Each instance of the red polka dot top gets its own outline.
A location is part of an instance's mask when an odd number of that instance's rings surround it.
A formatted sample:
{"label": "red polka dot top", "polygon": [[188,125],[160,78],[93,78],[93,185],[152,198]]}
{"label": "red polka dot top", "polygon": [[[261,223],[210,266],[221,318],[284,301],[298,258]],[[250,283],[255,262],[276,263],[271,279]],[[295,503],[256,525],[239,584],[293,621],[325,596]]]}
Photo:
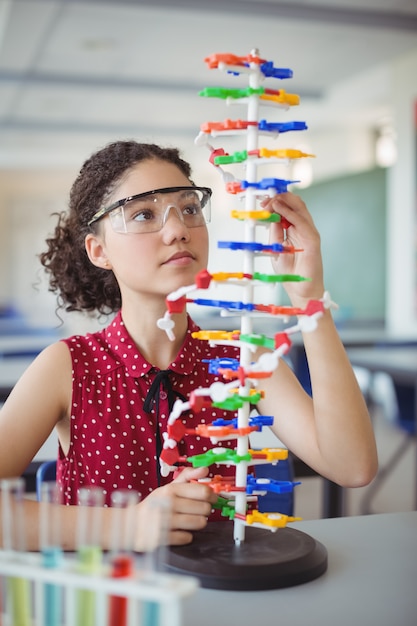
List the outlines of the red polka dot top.
{"label": "red polka dot top", "polygon": [[[151,401],[148,414],[144,409],[144,404],[159,370],[143,358],[127,331],[120,311],[107,328],[92,334],[74,336],[63,340],[70,350],[73,370],[73,381],[70,435],[70,445],[67,457],[59,448],[57,471],[57,481],[61,486],[65,504],[77,504],[77,492],[80,487],[93,485],[102,488],[109,504],[111,493],[117,489],[135,489],[143,498],[158,486],[172,480],[172,474],[167,478],[161,478],[159,471],[158,452],[169,414],[168,395],[161,383]],[[187,400],[191,391],[199,387],[206,387],[220,378],[208,372],[208,366],[202,360],[223,357],[238,357],[238,349],[230,346],[210,347],[207,341],[192,339],[191,333],[198,330],[198,326],[189,318],[187,333],[182,347],[170,368],[170,383],[175,395]],[[235,417],[232,412],[214,408],[203,408],[200,413],[184,412],[182,418],[188,429],[202,423],[211,423],[214,419]],[[214,446],[209,439],[190,434],[183,439],[181,453],[190,456],[203,453]],[[235,470],[224,466],[213,466],[214,473],[230,474]],[[233,447],[235,442],[221,441],[221,447]]]}

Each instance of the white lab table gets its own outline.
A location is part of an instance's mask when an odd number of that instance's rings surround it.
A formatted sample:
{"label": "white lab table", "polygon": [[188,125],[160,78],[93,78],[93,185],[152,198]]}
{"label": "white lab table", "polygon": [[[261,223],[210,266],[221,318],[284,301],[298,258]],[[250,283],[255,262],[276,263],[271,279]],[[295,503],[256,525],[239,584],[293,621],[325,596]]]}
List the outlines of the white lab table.
{"label": "white lab table", "polygon": [[232,624],[307,626],[311,624],[322,626],[417,626],[417,512],[407,512],[297,522],[294,527],[312,536],[326,547],[328,552],[328,569],[321,577],[302,585],[277,590],[244,592],[201,589],[184,602],[184,626],[228,626]]}

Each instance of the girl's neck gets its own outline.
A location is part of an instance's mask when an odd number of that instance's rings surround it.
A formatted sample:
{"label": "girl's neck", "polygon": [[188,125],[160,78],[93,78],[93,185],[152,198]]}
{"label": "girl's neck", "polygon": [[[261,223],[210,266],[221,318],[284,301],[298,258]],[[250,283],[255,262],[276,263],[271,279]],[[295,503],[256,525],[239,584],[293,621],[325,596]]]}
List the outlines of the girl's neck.
{"label": "girl's neck", "polygon": [[152,311],[151,307],[133,309],[128,306],[123,306],[122,311],[122,318],[127,330],[144,358],[157,368],[162,369],[167,369],[171,363],[175,360],[182,345],[187,331],[188,321],[186,311],[182,314],[174,316],[175,325],[174,330],[175,338],[173,342],[168,338],[167,334],[157,326],[157,320],[163,317],[164,311]]}

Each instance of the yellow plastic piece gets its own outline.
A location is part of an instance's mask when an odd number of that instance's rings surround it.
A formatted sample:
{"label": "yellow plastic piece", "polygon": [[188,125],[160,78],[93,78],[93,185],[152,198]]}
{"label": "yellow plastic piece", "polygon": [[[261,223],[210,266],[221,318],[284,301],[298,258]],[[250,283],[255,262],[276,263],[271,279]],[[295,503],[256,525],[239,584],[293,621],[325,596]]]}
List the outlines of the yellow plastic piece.
{"label": "yellow plastic piece", "polygon": [[244,277],[244,273],[242,272],[218,272],[212,274],[212,279],[216,281],[223,281],[232,278],[239,279],[243,279]]}
{"label": "yellow plastic piece", "polygon": [[197,339],[206,340],[233,340],[237,338],[235,337],[241,335],[239,330],[232,331],[214,330],[200,330],[192,333],[192,337]]}
{"label": "yellow plastic piece", "polygon": [[243,220],[246,219],[261,220],[265,220],[271,217],[271,212],[266,210],[252,211],[245,211],[231,210],[231,217],[234,218]]}
{"label": "yellow plastic piece", "polygon": [[291,106],[299,104],[300,100],[299,95],[295,94],[290,94],[281,89],[278,95],[270,94],[264,94],[260,95],[260,100],[268,100],[273,101],[278,103],[287,104]]}
{"label": "yellow plastic piece", "polygon": [[300,150],[294,149],[278,149],[272,150],[265,148],[260,148],[259,153],[259,157],[273,157],[285,159],[293,159],[307,157],[315,157],[315,155],[306,153]]}
{"label": "yellow plastic piece", "polygon": [[297,521],[301,521],[302,518],[298,517],[290,516],[284,514],[276,513],[262,513],[256,510],[252,510],[249,514],[246,515],[246,523],[250,525],[255,523],[260,524],[274,528],[284,528],[288,523]]}
{"label": "yellow plastic piece", "polygon": [[249,453],[255,457],[262,455],[265,455],[265,460],[269,462],[276,462],[274,461],[284,460],[288,458],[288,450],[284,448],[265,448],[257,450],[249,450]]}

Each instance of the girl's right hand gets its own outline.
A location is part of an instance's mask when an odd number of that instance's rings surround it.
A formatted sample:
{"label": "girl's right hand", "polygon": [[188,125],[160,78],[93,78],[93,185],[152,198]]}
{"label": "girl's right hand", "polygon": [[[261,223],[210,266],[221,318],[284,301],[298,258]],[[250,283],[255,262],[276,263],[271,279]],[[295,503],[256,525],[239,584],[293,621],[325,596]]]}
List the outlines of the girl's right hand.
{"label": "girl's right hand", "polygon": [[146,551],[165,543],[171,545],[182,545],[190,543],[193,537],[193,531],[201,530],[205,527],[213,505],[217,500],[217,496],[207,484],[192,481],[196,481],[207,476],[208,468],[193,468],[189,467],[182,470],[180,474],[170,483],[157,489],[137,505],[138,511],[137,525],[135,535],[135,550],[140,551]]}

